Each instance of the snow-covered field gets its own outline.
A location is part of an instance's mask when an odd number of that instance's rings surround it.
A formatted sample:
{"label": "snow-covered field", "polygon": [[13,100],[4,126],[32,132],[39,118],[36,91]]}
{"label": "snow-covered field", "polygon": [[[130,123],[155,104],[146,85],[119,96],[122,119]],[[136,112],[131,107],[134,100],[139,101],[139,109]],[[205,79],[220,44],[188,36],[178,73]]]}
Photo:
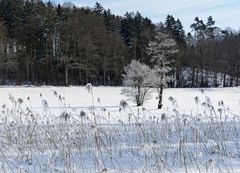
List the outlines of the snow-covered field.
{"label": "snow-covered field", "polygon": [[126,104],[121,100],[128,100],[120,93],[121,87],[93,87],[93,96],[83,87],[49,87],[0,87],[0,102],[1,108],[0,123],[0,172],[77,172],[177,172],[240,172],[240,88],[194,89],[164,89],[163,110],[156,110],[157,104],[156,94],[140,108],[135,107],[130,101]]}
{"label": "snow-covered field", "polygon": [[[0,87],[0,106],[5,104],[9,106],[13,104],[11,102],[9,99],[9,95],[11,95],[16,99],[21,98],[27,105],[32,107],[36,111],[42,108],[42,100],[46,100],[48,102],[48,106],[52,108],[52,110],[57,109],[60,111],[59,107],[67,107],[76,108],[80,110],[92,106],[92,97],[87,91],[85,87],[47,87]],[[212,103],[215,108],[217,108],[220,101],[224,102],[226,109],[228,109],[233,113],[240,114],[240,87],[236,88],[212,88],[204,89],[204,94],[202,94],[200,89],[164,89],[164,95],[163,102],[164,107],[162,112],[166,112],[172,109],[172,104],[169,100],[169,97],[173,97],[177,102],[178,110],[182,113],[191,113],[195,114],[197,110],[197,107],[195,103],[195,96],[199,97],[200,102],[204,102],[206,96],[210,98]],[[121,87],[94,87],[93,90],[95,105],[97,107],[104,107],[110,111],[118,110],[118,107],[122,99],[126,100],[130,106],[134,106],[134,103],[128,101],[126,97],[120,94],[121,90]],[[156,109],[158,100],[156,94],[153,94],[153,98],[145,103],[144,107],[148,109]],[[59,102],[59,100],[54,94],[55,90],[64,100],[65,105]],[[30,100],[27,100],[29,96]]]}

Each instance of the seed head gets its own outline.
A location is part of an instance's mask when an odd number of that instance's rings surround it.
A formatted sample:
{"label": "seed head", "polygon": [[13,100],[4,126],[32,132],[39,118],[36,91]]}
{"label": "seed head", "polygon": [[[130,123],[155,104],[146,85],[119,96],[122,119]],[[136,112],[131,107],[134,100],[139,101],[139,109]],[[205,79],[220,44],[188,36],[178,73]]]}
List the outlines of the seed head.
{"label": "seed head", "polygon": [[128,105],[128,104],[125,100],[121,100],[120,103],[120,108],[121,108],[125,109]]}
{"label": "seed head", "polygon": [[87,91],[90,93],[92,92],[92,84],[90,83],[89,82],[86,86]]}

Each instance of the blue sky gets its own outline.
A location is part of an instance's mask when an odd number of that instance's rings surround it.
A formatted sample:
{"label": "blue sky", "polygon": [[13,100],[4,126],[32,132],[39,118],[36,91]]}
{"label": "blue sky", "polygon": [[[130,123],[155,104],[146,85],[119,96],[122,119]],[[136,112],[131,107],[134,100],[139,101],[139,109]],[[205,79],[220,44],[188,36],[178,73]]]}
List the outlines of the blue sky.
{"label": "blue sky", "polygon": [[[230,27],[236,30],[240,29],[240,0],[167,0],[169,1],[163,0],[98,0],[106,9],[110,8],[113,13],[119,15],[123,16],[126,11],[139,11],[143,16],[147,16],[149,18],[155,23],[162,21],[164,21],[167,14],[172,14],[175,18],[179,18],[182,22],[186,31],[190,31],[189,27],[193,22],[194,18],[197,16],[205,21],[209,15],[212,15],[216,22],[216,25],[222,28]],[[68,0],[79,6],[88,6],[93,7],[96,1],[97,0]],[[66,2],[66,0],[52,0],[56,3],[61,3]]]}

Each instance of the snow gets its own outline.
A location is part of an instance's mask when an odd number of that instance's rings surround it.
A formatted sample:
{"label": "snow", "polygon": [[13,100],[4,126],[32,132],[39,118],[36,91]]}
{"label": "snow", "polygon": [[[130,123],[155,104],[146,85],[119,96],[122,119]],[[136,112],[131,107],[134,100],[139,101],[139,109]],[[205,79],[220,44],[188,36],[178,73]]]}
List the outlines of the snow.
{"label": "snow", "polygon": [[120,94],[122,87],[92,87],[92,94],[84,87],[26,87],[0,87],[0,103],[1,107],[0,126],[0,172],[80,172],[180,172],[227,172],[240,172],[240,166],[240,118],[240,88],[182,89],[165,89],[163,97],[163,110],[156,110],[158,100],[155,92],[152,99],[148,100],[143,107],[138,108],[131,102],[124,106],[119,107],[120,102],[128,99]]}
{"label": "snow", "polygon": [[[29,96],[31,100],[31,107],[36,108],[42,107],[42,101],[43,99],[47,100],[49,107],[58,108],[64,105],[59,104],[59,100],[54,95],[54,90],[60,95],[65,98],[65,102],[67,107],[74,107],[79,108],[84,107],[88,107],[92,105],[92,100],[91,96],[87,91],[85,87],[53,87],[46,86],[42,87],[4,87],[0,88],[0,105],[13,105],[9,99],[9,94],[16,98],[14,99],[22,98],[26,104],[30,105],[29,101],[26,100]],[[201,89],[196,88],[188,89],[190,88],[180,89],[164,89],[163,100],[163,112],[167,112],[168,110],[172,108],[172,104],[169,100],[169,97],[173,97],[177,101],[178,109],[183,113],[193,113],[197,111],[197,107],[195,104],[194,98],[198,95],[200,102],[204,101],[206,96],[210,98],[215,108],[217,108],[220,101],[224,102],[226,108],[228,108],[235,114],[240,115],[240,87],[236,87],[232,88],[208,88],[204,89],[204,94],[201,93]],[[96,106],[111,107],[118,107],[121,100],[128,100],[125,96],[120,94],[122,87],[93,87],[93,93]],[[156,100],[157,94],[153,92],[152,99],[145,102],[144,107],[148,109],[156,109],[158,100],[157,98]],[[132,106],[136,106],[130,101],[127,103]],[[100,98],[101,104],[96,101]],[[40,94],[43,94],[41,99]]]}

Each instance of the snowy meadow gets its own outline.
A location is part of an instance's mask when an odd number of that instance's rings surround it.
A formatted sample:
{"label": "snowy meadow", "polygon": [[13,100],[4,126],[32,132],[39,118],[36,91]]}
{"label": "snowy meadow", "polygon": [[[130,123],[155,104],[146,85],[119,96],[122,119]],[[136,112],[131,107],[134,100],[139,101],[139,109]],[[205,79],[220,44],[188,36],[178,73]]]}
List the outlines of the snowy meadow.
{"label": "snowy meadow", "polygon": [[58,172],[64,173],[95,172],[107,173],[112,172],[211,172],[240,172],[240,88],[182,89],[165,89],[163,96],[163,110],[156,109],[158,102],[157,93],[153,93],[152,99],[148,100],[143,106],[137,107],[121,94],[121,87],[94,87],[90,90],[83,87],[1,87],[0,92],[1,104],[0,127],[0,172],[16,172],[20,173],[25,172],[47,173]]}

